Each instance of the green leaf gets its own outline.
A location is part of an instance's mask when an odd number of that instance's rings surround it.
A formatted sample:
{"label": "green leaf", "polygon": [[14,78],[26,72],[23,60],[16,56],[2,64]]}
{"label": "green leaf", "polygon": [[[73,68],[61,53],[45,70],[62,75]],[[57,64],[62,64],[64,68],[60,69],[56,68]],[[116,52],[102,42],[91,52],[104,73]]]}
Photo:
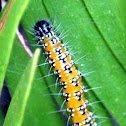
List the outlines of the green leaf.
{"label": "green leaf", "polygon": [[[89,1],[90,0],[85,0],[84,4],[85,2],[87,9],[87,10],[92,19],[95,23],[95,25],[99,33],[104,40],[104,42],[108,47],[108,48],[112,54],[116,61],[125,72],[126,68],[126,60],[125,56],[126,52],[125,48],[126,46],[126,36],[125,32],[121,26],[122,22],[120,21],[120,17],[117,16],[119,8],[118,9],[119,3],[114,0],[108,1],[110,0],[105,0],[101,2],[100,0],[95,0],[95,2]],[[111,20],[113,21],[110,21]]]}
{"label": "green leaf", "polygon": [[[104,56],[103,64],[105,64],[104,60],[105,62],[105,60],[109,63],[106,63],[105,67],[102,73],[103,73],[103,77],[100,79],[104,80],[104,84],[105,90],[104,90],[101,92],[96,92],[100,99],[105,99],[104,104],[107,109],[115,118],[120,125],[126,125],[126,123],[124,120],[125,117],[126,119],[125,109],[126,101],[123,99],[126,99],[125,91],[126,89],[125,82],[126,84],[126,57],[125,59],[126,52],[125,47],[126,49],[126,31],[121,27],[124,26],[120,20],[120,17],[116,16],[118,15],[119,8],[117,7],[120,6],[119,3],[121,1],[116,1],[112,0],[111,2],[108,0],[103,1],[97,0],[94,2],[90,2],[92,1],[85,0],[85,3],[88,11],[91,16],[92,20],[94,20],[97,30],[103,39],[104,41],[104,43],[108,49],[108,50],[110,53],[111,54],[107,56],[109,59],[106,59]],[[109,54],[105,51],[103,56]],[[105,72],[109,72],[105,74],[104,75]],[[111,60],[108,60],[110,59],[111,57]],[[102,69],[99,70],[102,71]],[[112,99],[107,99],[110,98]],[[105,97],[104,95],[105,93]]]}
{"label": "green leaf", "polygon": [[33,58],[32,58],[28,64],[28,66],[27,66],[23,75],[16,89],[12,99],[8,110],[7,115],[4,122],[4,126],[21,126],[22,124],[27,103],[30,93],[32,87],[33,81],[34,76],[36,67],[40,52],[40,49],[37,49],[35,53]]}
{"label": "green leaf", "polygon": [[[42,125],[40,124],[51,126],[51,125],[60,126],[58,125],[65,126],[64,121],[61,116],[60,113],[51,113],[49,112],[57,111],[57,108],[55,104],[54,100],[55,99],[50,96],[45,94],[50,94],[49,89],[48,91],[47,84],[42,80],[38,80],[39,77],[40,79],[43,75],[44,76],[41,71],[41,69],[37,68],[36,70],[35,77],[31,91],[26,108],[26,110],[24,116],[23,124],[24,126],[33,125]],[[17,82],[18,84],[20,80],[20,76],[24,73],[25,66],[27,63],[29,59],[28,55],[26,53],[23,48],[20,44],[19,40],[16,37],[13,48],[13,52],[12,50],[10,61],[7,70],[6,78],[6,82],[7,84],[12,97],[13,97],[15,91],[17,86]],[[50,84],[51,82],[53,80],[50,80]],[[57,122],[56,120],[57,118]],[[19,52],[21,53],[18,53]],[[55,83],[55,80],[54,81]]]}
{"label": "green leaf", "polygon": [[29,0],[22,1],[18,1],[12,0],[9,3],[8,8],[7,6],[5,13],[3,13],[3,15],[1,19],[0,26],[0,48],[1,46],[0,52],[1,56],[0,57],[0,93],[1,95],[1,91],[3,84],[3,82],[6,70],[8,64],[11,51],[12,47],[15,34],[17,28],[21,17],[27,5]]}

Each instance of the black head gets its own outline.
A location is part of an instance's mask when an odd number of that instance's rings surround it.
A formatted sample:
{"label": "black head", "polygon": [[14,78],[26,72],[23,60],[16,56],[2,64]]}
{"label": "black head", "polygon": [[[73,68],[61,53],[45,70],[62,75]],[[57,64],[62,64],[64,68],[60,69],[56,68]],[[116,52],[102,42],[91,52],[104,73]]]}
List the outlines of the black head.
{"label": "black head", "polygon": [[51,27],[47,21],[45,20],[41,20],[37,22],[34,27],[35,32],[37,36],[42,37],[44,37],[42,36],[50,32],[51,31]]}

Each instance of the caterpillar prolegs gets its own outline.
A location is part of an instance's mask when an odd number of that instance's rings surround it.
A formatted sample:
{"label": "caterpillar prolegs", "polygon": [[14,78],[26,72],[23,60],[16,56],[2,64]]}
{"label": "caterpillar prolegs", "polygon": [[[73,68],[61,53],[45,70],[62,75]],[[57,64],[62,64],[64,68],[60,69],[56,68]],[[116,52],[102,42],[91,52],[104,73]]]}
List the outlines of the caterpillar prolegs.
{"label": "caterpillar prolegs", "polygon": [[37,22],[34,27],[34,31],[38,39],[38,43],[41,44],[47,55],[50,63],[53,69],[55,75],[56,74],[58,77],[60,82],[63,87],[63,94],[65,98],[66,105],[68,113],[69,113],[72,120],[74,124],[74,126],[97,126],[99,125],[95,122],[95,118],[91,112],[89,112],[88,107],[89,109],[89,104],[87,100],[85,99],[84,95],[85,91],[85,87],[83,85],[81,81],[82,77],[81,72],[76,69],[73,59],[72,61],[69,53],[66,49],[66,48],[61,42],[60,38],[56,35],[54,30],[53,30],[51,25],[45,20],[41,20]]}

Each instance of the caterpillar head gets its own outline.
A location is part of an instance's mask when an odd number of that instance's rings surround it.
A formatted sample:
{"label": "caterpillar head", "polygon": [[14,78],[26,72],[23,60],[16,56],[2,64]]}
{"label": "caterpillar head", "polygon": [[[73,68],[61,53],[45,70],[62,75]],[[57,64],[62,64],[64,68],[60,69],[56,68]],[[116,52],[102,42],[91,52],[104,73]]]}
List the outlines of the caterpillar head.
{"label": "caterpillar head", "polygon": [[49,23],[45,20],[41,20],[39,21],[35,24],[34,29],[35,33],[38,38],[43,38],[44,36],[45,35],[51,31],[51,25],[49,25]]}

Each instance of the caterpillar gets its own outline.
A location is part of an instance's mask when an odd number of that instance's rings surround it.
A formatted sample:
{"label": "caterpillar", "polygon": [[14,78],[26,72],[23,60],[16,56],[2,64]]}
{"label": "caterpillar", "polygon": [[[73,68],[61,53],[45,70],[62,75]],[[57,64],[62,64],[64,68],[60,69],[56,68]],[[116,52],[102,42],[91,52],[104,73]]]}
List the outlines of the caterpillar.
{"label": "caterpillar", "polygon": [[61,43],[60,37],[55,34],[55,32],[50,24],[45,20],[40,20],[35,24],[34,28],[34,32],[38,40],[38,44],[41,44],[42,48],[44,49],[49,61],[49,63],[53,69],[55,75],[56,74],[58,77],[60,82],[63,87],[63,96],[65,97],[65,101],[67,109],[68,112],[74,124],[74,126],[97,126],[99,125],[95,122],[95,118],[93,114],[94,113],[89,112],[89,103],[84,96],[85,92],[85,88],[82,83],[81,81],[82,79],[82,75],[80,71],[76,69],[76,68],[75,64],[73,60],[71,60],[71,57],[69,53],[66,49],[65,45]]}

